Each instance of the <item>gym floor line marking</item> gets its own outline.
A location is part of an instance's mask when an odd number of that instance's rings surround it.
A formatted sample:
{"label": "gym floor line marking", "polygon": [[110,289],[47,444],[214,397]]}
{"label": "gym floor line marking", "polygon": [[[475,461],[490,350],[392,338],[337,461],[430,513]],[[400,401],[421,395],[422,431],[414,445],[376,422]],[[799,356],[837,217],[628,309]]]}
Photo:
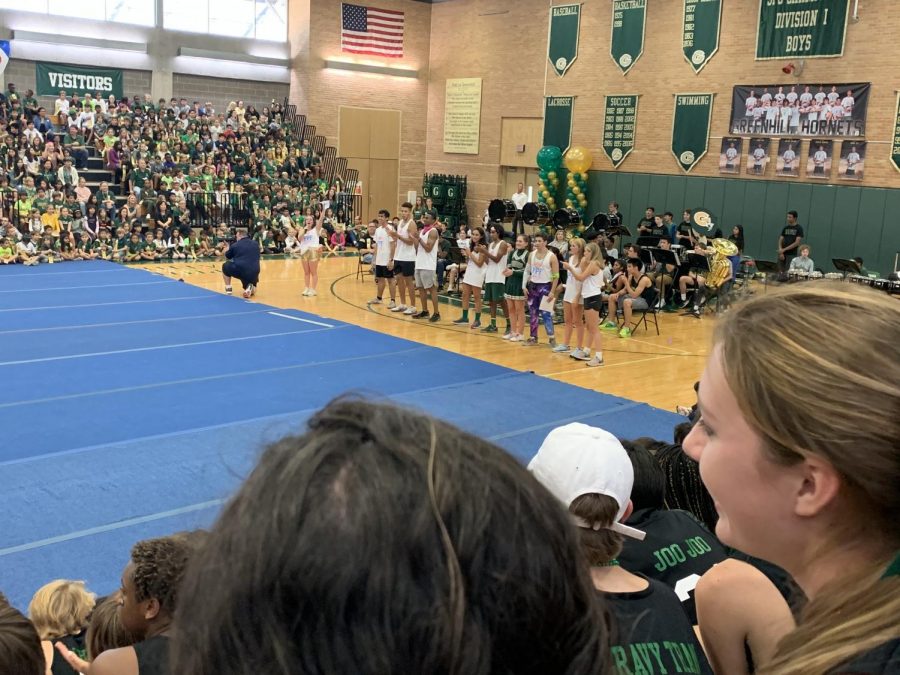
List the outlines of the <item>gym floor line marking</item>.
{"label": "gym floor line marking", "polygon": [[152,351],[157,351],[187,347],[245,341],[307,333],[316,331],[317,329],[294,331],[228,338],[162,345],[96,352],[47,357],[32,359],[0,362],[0,367],[38,363],[69,360]]}
{"label": "gym floor line marking", "polygon": [[[652,361],[679,356],[678,354],[666,354],[664,355],[659,355],[648,358],[620,362],[611,364],[606,363],[598,369],[605,370],[614,367],[637,364],[638,363]],[[595,369],[591,369],[585,368],[574,368],[567,370],[556,372],[543,374],[537,373],[543,377],[554,377],[563,375],[582,374],[594,371]]]}
{"label": "gym floor line marking", "polygon": [[55,287],[23,289],[0,290],[0,293],[13,293],[32,292],[55,291],[75,291],[87,289],[112,288],[135,286],[158,285],[171,283],[171,280],[157,281],[120,284],[108,284],[100,285],[78,286]]}
{"label": "gym floor line marking", "polygon": [[47,276],[52,276],[71,275],[75,274],[79,275],[95,273],[128,273],[127,268],[115,267],[116,268],[101,270],[87,270],[63,272],[46,272],[36,273],[33,275],[42,277]]}
{"label": "gym floor line marking", "polygon": [[334,328],[334,325],[301,318],[288,315],[272,311],[267,312],[271,315],[288,319],[301,322],[312,324],[329,328]]}
{"label": "gym floor line marking", "polygon": [[226,499],[217,499],[156,513],[132,518],[108,524],[34,541],[28,543],[0,549],[0,557],[14,554],[95,535],[126,528],[133,526],[186,514],[206,510],[220,506],[224,503]]}
{"label": "gym floor line marking", "polygon": [[616,413],[645,404],[634,401],[629,401],[625,404],[616,406],[606,410],[594,411],[580,415],[543,423],[527,427],[520,428],[513,431],[498,434],[488,437],[488,440],[495,442],[501,440],[543,429],[556,427],[590,418]]}
{"label": "gym floor line marking", "polygon": [[[264,374],[323,365],[331,365],[374,358],[412,353],[428,347],[421,345],[406,350],[385,352],[374,354],[323,361],[319,361],[247,371],[219,374],[176,380],[157,382],[134,386],[91,391],[36,399],[0,403],[0,409],[15,407],[24,405],[41,404],[80,398],[151,389],[200,382],[220,380],[251,375]],[[312,329],[307,331],[298,331],[305,333],[317,332],[325,329]],[[0,462],[1,467],[7,462]]]}
{"label": "gym floor line marking", "polygon": [[172,321],[198,320],[222,317],[250,315],[264,313],[268,310],[254,310],[256,311],[237,312],[205,315],[177,317],[169,317],[153,319],[136,320],[119,322],[109,322],[92,324],[76,325],[54,326],[39,328],[14,329],[12,330],[0,331],[0,335],[66,330],[75,330],[89,328],[101,328],[117,326],[154,323]]}
{"label": "gym floor line marking", "polygon": [[140,304],[175,301],[200,300],[208,300],[209,296],[204,294],[193,297],[181,297],[159,298],[148,300],[120,301],[74,305],[66,305],[35,307],[15,308],[0,309],[0,312],[19,312],[58,309],[70,309],[92,307],[132,304]]}

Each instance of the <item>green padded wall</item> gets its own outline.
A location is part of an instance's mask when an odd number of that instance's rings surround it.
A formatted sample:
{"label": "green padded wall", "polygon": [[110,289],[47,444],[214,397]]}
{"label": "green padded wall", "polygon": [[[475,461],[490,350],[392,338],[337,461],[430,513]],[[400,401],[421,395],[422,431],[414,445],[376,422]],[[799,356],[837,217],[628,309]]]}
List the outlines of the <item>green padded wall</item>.
{"label": "green padded wall", "polygon": [[594,215],[612,200],[617,201],[628,225],[634,228],[647,206],[654,206],[659,214],[669,209],[675,214],[675,222],[679,222],[683,208],[706,207],[714,213],[723,232],[729,233],[733,225],[742,224],[745,230],[746,254],[765,260],[775,260],[778,238],[788,210],[797,210],[816,264],[826,271],[833,271],[832,258],[862,256],[868,269],[879,271],[884,277],[893,269],[895,256],[900,249],[900,189],[876,188],[780,181],[766,181],[694,176],[591,171],[588,179],[589,213]]}

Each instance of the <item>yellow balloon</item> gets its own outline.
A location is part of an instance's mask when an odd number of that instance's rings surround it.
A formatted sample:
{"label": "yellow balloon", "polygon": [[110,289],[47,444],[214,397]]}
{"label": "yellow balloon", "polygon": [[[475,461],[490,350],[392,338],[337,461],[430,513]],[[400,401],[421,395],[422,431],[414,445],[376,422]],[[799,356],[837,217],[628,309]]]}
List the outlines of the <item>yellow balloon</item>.
{"label": "yellow balloon", "polygon": [[585,173],[591,166],[593,159],[590,151],[582,146],[571,146],[567,152],[564,159],[565,165],[572,173]]}
{"label": "yellow balloon", "polygon": [[572,200],[570,199],[566,199],[565,203],[567,207],[571,208],[574,204]]}
{"label": "yellow balloon", "polygon": [[581,194],[581,189],[577,185],[573,187],[572,188],[572,192],[577,196]]}
{"label": "yellow balloon", "polygon": [[550,192],[546,190],[545,190],[541,192],[541,193],[545,200],[549,200],[550,198]]}
{"label": "yellow balloon", "polygon": [[553,171],[552,171],[547,174],[549,179],[552,181],[554,181],[557,177],[557,173]]}
{"label": "yellow balloon", "polygon": [[574,179],[574,173],[571,171],[570,170],[567,174],[567,179],[571,181],[572,180]]}
{"label": "yellow balloon", "polygon": [[577,184],[574,179],[569,179],[567,182],[568,187],[570,188],[574,188]]}

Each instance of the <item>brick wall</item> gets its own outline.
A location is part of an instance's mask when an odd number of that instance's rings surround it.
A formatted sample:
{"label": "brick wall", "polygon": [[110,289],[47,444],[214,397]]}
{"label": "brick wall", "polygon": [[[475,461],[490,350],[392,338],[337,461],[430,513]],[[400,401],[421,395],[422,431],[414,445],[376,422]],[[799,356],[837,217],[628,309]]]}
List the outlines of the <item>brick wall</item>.
{"label": "brick wall", "polygon": [[[12,58],[9,63],[4,73],[6,83],[15,83],[19,92],[23,94],[26,89],[36,89],[36,75],[35,62]],[[150,92],[151,82],[151,71],[123,70],[123,80],[124,94],[130,98],[135,95],[142,95]],[[39,103],[52,109],[54,99],[58,96],[37,96]],[[48,60],[52,60],[49,53]]]}
{"label": "brick wall", "polygon": [[268,106],[273,98],[280,104],[288,94],[290,85],[286,84],[258,81],[251,81],[208,77],[177,73],[173,73],[173,96],[177,98],[186,98],[190,102],[197,100],[201,102],[211,101],[217,111],[226,111],[229,102],[242,100],[248,105],[254,105],[259,111],[264,106]]}

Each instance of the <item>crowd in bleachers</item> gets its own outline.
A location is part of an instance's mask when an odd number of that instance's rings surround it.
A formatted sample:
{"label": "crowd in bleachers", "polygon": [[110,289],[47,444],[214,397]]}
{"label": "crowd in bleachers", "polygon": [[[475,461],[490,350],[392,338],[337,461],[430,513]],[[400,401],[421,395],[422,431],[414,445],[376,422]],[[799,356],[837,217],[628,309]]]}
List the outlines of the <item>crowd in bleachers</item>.
{"label": "crowd in bleachers", "polygon": [[265,253],[283,253],[297,235],[315,219],[323,221],[323,246],[329,250],[355,245],[355,235],[348,226],[348,201],[343,198],[341,176],[329,183],[308,139],[302,141],[276,101],[259,109],[240,100],[230,103],[225,110],[216,110],[211,103],[178,99],[152,101],[149,94],[121,99],[60,92],[52,110],[40,105],[30,90],[20,94],[11,82],[0,103],[0,262],[34,265],[46,261],[100,259],[126,261],[220,258],[236,227],[246,227]]}

